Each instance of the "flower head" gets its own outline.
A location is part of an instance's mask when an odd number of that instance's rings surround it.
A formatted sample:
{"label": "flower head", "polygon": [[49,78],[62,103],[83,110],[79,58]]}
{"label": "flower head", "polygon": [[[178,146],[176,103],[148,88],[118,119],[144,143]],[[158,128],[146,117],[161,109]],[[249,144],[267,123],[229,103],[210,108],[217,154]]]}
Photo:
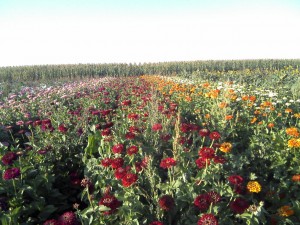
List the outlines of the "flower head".
{"label": "flower head", "polygon": [[13,164],[13,161],[17,159],[18,155],[14,152],[9,152],[5,154],[2,158],[2,163],[5,165],[9,165]]}
{"label": "flower head", "polygon": [[120,154],[124,149],[124,145],[120,143],[115,145],[112,147],[112,152],[115,154]]}
{"label": "flower head", "polygon": [[226,153],[230,152],[232,148],[232,144],[228,142],[224,142],[224,144],[223,142],[219,148],[220,150],[221,151],[223,152]]}
{"label": "flower head", "polygon": [[18,168],[11,168],[7,169],[6,171],[4,171],[3,175],[3,179],[6,180],[8,180],[16,178],[20,176],[20,169]]}
{"label": "flower head", "polygon": [[236,199],[232,202],[230,203],[230,207],[233,212],[237,214],[241,214],[249,207],[249,203],[244,199],[242,198],[238,198]]}
{"label": "flower head", "polygon": [[249,181],[247,185],[247,188],[249,192],[259,193],[261,190],[261,185],[256,181]]}
{"label": "flower head", "polygon": [[171,167],[176,165],[177,163],[177,161],[173,158],[164,158],[166,159],[162,159],[160,165],[161,168],[166,169],[171,168]]}
{"label": "flower head", "polygon": [[218,221],[216,217],[212,214],[203,214],[200,218],[197,223],[197,225],[218,225]]}
{"label": "flower head", "polygon": [[113,214],[113,213],[117,211],[117,207],[118,208],[121,206],[122,202],[121,202],[114,196],[109,194],[105,194],[100,200],[98,204],[101,205],[103,205],[111,209],[109,211],[105,211],[104,214],[107,215]]}
{"label": "flower head", "polygon": [[61,223],[59,224],[68,225],[77,225],[78,223],[78,221],[74,212],[70,211],[68,212],[66,212],[61,215],[58,220]]}
{"label": "flower head", "polygon": [[138,177],[136,174],[131,173],[127,173],[122,179],[122,185],[125,187],[129,187],[137,181]]}
{"label": "flower head", "polygon": [[283,217],[288,217],[294,214],[294,211],[290,206],[286,205],[281,207],[278,209],[278,214]]}
{"label": "flower head", "polygon": [[297,138],[293,138],[289,140],[288,143],[288,147],[293,148],[299,148],[300,146],[300,138],[295,139]]}
{"label": "flower head", "polygon": [[175,205],[175,202],[172,196],[168,195],[165,195],[160,198],[158,204],[159,202],[159,205],[163,210],[168,211],[172,209]]}

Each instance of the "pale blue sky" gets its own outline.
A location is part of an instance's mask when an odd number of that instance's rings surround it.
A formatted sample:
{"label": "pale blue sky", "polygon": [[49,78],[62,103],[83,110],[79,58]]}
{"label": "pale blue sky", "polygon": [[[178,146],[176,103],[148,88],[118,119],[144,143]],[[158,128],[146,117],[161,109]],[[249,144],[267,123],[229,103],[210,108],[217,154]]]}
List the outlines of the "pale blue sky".
{"label": "pale blue sky", "polygon": [[140,0],[0,0],[0,66],[43,64],[88,63],[128,62],[149,62],[191,60],[222,59],[286,58],[300,58],[300,0],[254,0],[250,1],[236,0],[176,0],[148,0],[144,1]]}

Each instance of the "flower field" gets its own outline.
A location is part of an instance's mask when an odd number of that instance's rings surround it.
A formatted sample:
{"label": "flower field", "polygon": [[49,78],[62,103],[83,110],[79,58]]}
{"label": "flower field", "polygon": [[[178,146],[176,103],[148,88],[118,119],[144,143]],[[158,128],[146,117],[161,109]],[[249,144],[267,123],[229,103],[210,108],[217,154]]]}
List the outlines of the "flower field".
{"label": "flower field", "polygon": [[300,95],[279,84],[265,88],[232,80],[217,80],[187,79],[177,76],[144,75],[136,77],[106,77],[21,87],[12,91],[6,96],[0,94],[0,218],[1,224],[86,225],[116,224],[141,225],[224,225],[245,224],[249,225],[272,224],[300,224]]}

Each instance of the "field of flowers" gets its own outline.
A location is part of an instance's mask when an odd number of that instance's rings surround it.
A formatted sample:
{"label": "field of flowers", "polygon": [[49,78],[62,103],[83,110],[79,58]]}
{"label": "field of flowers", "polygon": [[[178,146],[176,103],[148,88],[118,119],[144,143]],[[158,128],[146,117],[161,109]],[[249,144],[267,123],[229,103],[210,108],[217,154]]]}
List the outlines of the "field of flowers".
{"label": "field of flowers", "polygon": [[55,225],[116,225],[224,225],[245,224],[249,225],[272,224],[300,224],[300,96],[277,84],[266,89],[249,84],[241,84],[236,81],[220,81],[189,79],[151,75],[137,77],[85,79],[85,80],[20,87],[6,96],[0,96],[0,223],[4,225],[28,224]]}

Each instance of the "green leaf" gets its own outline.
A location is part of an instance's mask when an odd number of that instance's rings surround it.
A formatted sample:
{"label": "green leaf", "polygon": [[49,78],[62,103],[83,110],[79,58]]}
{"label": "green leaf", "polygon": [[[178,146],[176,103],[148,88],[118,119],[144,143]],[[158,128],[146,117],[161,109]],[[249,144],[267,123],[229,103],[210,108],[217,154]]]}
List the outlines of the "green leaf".
{"label": "green leaf", "polygon": [[43,210],[38,216],[41,220],[45,220],[48,219],[48,218],[51,214],[57,210],[57,207],[56,207],[52,205],[47,205]]}
{"label": "green leaf", "polygon": [[86,148],[85,149],[85,154],[90,156],[94,155],[92,154],[97,152],[97,149],[95,137],[94,135],[89,135],[88,138],[88,144]]}

